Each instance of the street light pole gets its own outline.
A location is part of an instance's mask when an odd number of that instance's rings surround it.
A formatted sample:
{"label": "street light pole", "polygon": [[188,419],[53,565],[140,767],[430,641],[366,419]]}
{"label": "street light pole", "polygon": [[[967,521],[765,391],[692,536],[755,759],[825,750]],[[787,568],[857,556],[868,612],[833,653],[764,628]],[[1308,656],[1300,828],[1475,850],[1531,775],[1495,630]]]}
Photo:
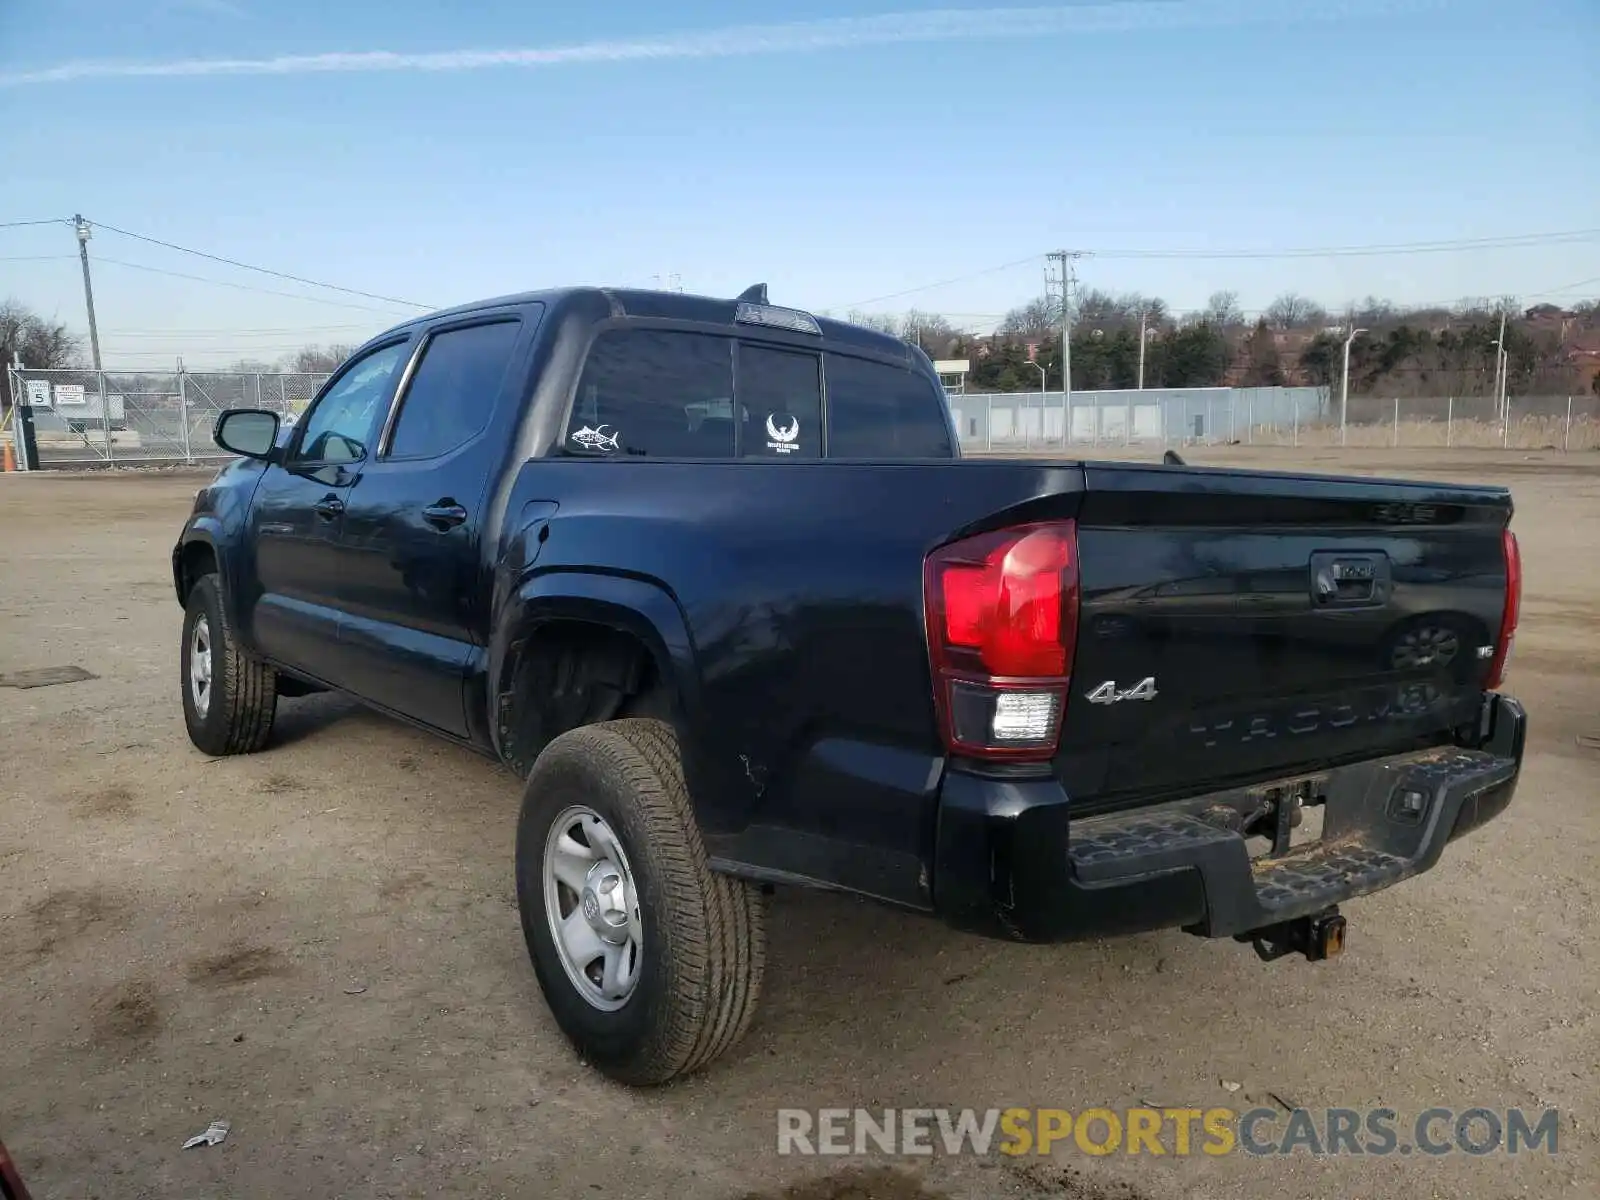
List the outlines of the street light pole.
{"label": "street light pole", "polygon": [[1341,446],[1347,445],[1347,419],[1351,345],[1356,337],[1368,331],[1361,328],[1353,328],[1344,341],[1343,354],[1343,370],[1341,404]]}
{"label": "street light pole", "polygon": [[1138,390],[1143,390],[1144,386],[1146,343],[1146,312],[1141,309],[1140,318],[1138,373]]}
{"label": "street light pole", "polygon": [[1495,398],[1502,424],[1510,418],[1510,406],[1507,402],[1508,389],[1510,382],[1510,350],[1502,349],[1499,353],[1499,376],[1501,376],[1501,394]]}
{"label": "street light pole", "polygon": [[1497,418],[1503,417],[1504,371],[1507,356],[1504,347],[1507,316],[1506,310],[1502,306],[1499,334],[1494,344],[1496,349],[1494,395]]}
{"label": "street light pole", "polygon": [[[1045,368],[1036,359],[1029,359],[1028,362],[1041,372],[1041,442],[1046,437],[1045,425],[1045,418],[1047,395],[1046,385],[1047,379]],[[1065,428],[1063,434],[1063,444],[1066,445]]]}

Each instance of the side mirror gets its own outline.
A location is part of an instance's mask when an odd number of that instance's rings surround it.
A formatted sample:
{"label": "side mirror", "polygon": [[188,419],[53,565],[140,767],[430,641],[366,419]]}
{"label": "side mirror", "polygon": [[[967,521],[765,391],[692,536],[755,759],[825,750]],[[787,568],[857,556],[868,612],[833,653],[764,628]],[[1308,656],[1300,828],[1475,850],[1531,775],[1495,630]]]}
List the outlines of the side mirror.
{"label": "side mirror", "polygon": [[266,410],[250,409],[236,409],[223,412],[218,418],[213,431],[213,441],[223,449],[248,458],[270,460],[276,445],[280,422],[278,414]]}

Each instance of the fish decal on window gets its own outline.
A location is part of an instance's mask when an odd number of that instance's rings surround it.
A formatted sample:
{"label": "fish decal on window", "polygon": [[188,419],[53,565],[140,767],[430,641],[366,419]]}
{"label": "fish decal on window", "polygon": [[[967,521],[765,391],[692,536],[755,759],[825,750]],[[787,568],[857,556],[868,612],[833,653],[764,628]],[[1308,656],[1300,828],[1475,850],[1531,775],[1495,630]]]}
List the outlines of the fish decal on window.
{"label": "fish decal on window", "polygon": [[571,441],[587,449],[606,450],[620,450],[619,433],[606,434],[607,425],[592,429],[586,425],[570,435]]}

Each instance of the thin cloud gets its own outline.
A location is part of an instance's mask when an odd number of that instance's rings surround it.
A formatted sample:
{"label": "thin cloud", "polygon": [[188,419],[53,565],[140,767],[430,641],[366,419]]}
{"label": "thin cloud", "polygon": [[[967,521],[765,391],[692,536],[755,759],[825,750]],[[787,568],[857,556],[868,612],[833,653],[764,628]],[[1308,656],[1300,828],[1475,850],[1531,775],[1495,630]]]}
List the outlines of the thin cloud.
{"label": "thin cloud", "polygon": [[288,76],[324,73],[401,72],[459,72],[498,68],[525,68],[740,57],[903,44],[977,40],[1019,40],[1082,34],[1141,32],[1212,26],[1367,18],[1441,7],[1447,0],[1113,0],[1073,6],[930,10],[781,24],[751,25],[634,39],[592,41],[561,46],[406,53],[377,50],[250,58],[190,59],[139,62],[81,61],[38,70],[0,74],[0,86],[13,87],[94,80],[234,76]]}

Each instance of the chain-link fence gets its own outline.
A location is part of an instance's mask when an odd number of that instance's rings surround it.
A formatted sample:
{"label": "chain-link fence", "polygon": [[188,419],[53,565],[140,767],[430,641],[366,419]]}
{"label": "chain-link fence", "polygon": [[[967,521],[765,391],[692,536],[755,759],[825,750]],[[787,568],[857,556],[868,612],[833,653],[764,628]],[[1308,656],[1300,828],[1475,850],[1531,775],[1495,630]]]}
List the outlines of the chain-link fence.
{"label": "chain-link fence", "polygon": [[[134,372],[8,368],[12,396],[32,414],[32,460],[20,447],[16,456],[24,470],[62,466],[190,464],[227,458],[211,437],[216,418],[229,407],[266,408],[292,419],[302,412],[326,379],[326,374],[267,374],[227,372]],[[15,414],[10,421],[18,447],[25,441]]]}
{"label": "chain-link fence", "polygon": [[[1512,396],[1502,409],[1491,397],[1402,398],[1351,395],[1346,406],[1330,388],[1277,388],[1162,389],[1040,393],[951,394],[948,398],[964,452],[1130,445],[1250,444],[1296,446],[1485,447],[1574,450],[1600,449],[1600,395]],[[15,411],[4,416],[23,469],[79,465],[148,465],[222,460],[228,456],[210,438],[216,418],[229,407],[266,408],[296,419],[326,380],[326,374],[48,370],[8,368],[12,395],[32,412],[34,461],[28,461]]]}
{"label": "chain-link fence", "polygon": [[948,398],[964,452],[1135,445],[1251,444],[1287,446],[1418,447],[1468,447],[1577,450],[1600,449],[1600,396],[1511,396],[1502,409],[1492,397],[1395,398],[1351,395],[1346,406],[1330,388],[1157,389],[1063,393],[951,394]]}
{"label": "chain-link fence", "polygon": [[1491,397],[1400,398],[1377,396],[1351,396],[1342,422],[1337,408],[1331,421],[1303,433],[1299,444],[1315,446],[1543,449],[1582,451],[1600,449],[1600,395],[1509,396],[1502,407]]}

